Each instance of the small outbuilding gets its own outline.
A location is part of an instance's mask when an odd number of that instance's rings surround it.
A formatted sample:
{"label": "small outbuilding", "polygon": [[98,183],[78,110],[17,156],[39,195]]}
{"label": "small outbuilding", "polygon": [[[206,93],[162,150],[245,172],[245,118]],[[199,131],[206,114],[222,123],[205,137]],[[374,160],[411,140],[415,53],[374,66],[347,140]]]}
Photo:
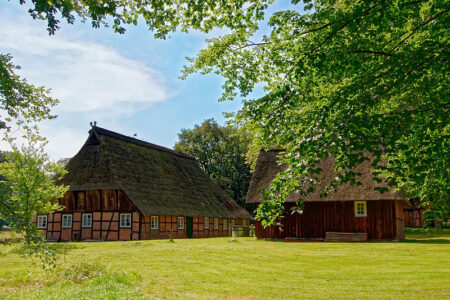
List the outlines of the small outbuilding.
{"label": "small outbuilding", "polygon": [[232,225],[247,225],[252,218],[250,214],[236,203],[222,188],[215,183],[202,171],[194,158],[176,151],[94,126],[89,132],[87,140],[80,150],[68,163],[66,167],[68,172],[60,183],[71,187],[60,201],[63,210],[52,214],[36,216],[37,229],[42,230],[48,239],[65,241],[74,240],[125,240],[214,237],[231,236]]}
{"label": "small outbuilding", "polygon": [[[320,183],[315,187],[315,191],[306,198],[304,204],[304,209],[301,214],[297,212],[291,214],[291,209],[299,199],[299,194],[288,195],[285,205],[285,212],[281,221],[282,227],[275,226],[264,228],[258,220],[255,225],[255,233],[257,238],[281,238],[331,240],[335,239],[350,240],[372,239],[383,240],[404,240],[404,216],[403,209],[409,205],[401,192],[395,192],[385,184],[374,181],[370,169],[370,162],[366,161],[353,170],[362,174],[357,179],[362,183],[361,187],[344,184],[336,191],[323,198],[320,197],[326,187],[337,175],[333,170],[334,162],[332,158],[321,162],[320,167],[323,171],[318,176]],[[262,149],[258,157],[247,195],[246,202],[258,205],[262,202],[262,191],[268,188],[273,180],[279,172],[286,170],[287,166],[278,163],[281,150],[272,149],[267,151]],[[388,188],[388,192],[382,194],[373,189],[378,186]]]}

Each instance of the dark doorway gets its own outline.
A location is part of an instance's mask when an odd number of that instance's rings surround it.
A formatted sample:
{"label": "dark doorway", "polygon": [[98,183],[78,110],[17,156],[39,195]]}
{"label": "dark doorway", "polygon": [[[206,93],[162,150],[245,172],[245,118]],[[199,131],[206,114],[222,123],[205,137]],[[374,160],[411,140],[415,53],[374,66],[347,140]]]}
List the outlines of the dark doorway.
{"label": "dark doorway", "polygon": [[193,218],[191,217],[186,217],[186,224],[187,228],[186,229],[186,233],[188,238],[192,238],[193,234]]}

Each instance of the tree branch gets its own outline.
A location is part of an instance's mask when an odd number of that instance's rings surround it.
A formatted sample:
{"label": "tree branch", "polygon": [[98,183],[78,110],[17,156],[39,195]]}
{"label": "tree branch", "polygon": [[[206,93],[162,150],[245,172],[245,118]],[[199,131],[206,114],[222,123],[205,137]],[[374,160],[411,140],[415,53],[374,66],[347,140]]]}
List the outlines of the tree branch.
{"label": "tree branch", "polygon": [[421,28],[425,27],[427,24],[436,19],[441,15],[449,11],[449,9],[447,9],[440,12],[433,16],[425,22],[419,26],[417,26],[414,30],[410,32],[410,34],[403,39],[392,48],[390,52],[392,52],[404,43]]}
{"label": "tree branch", "polygon": [[360,49],[352,51],[349,53],[362,54],[367,54],[380,55],[390,57],[392,56],[392,54],[381,51],[362,50],[358,50]]}
{"label": "tree branch", "polygon": [[370,14],[371,11],[385,1],[384,0],[379,3],[377,3],[365,11],[360,15],[355,18],[352,19],[347,21],[328,35],[323,41],[309,52],[301,57],[296,63],[291,70],[287,73],[285,78],[287,78],[288,74],[297,67],[300,63],[305,57],[310,55],[317,51],[320,48],[326,43],[330,40],[340,31],[346,27],[351,23],[355,21],[363,16]]}

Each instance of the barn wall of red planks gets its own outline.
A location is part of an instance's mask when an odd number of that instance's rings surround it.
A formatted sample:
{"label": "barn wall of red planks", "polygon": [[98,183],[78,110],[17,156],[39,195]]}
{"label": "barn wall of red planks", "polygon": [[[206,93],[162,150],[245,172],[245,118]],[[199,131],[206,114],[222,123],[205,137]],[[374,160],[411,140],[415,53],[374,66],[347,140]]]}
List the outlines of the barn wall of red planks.
{"label": "barn wall of red planks", "polygon": [[265,229],[258,220],[255,225],[256,238],[283,238],[287,237],[310,238],[317,238],[321,239],[325,238],[326,232],[363,232],[368,234],[368,239],[388,240],[399,239],[403,239],[403,206],[396,203],[401,201],[389,200],[382,201],[367,201],[367,217],[355,217],[354,206],[354,201],[314,202],[305,202],[304,212],[301,215],[297,213],[291,214],[292,203],[285,204],[285,208],[284,217],[281,222],[283,228],[272,226]]}

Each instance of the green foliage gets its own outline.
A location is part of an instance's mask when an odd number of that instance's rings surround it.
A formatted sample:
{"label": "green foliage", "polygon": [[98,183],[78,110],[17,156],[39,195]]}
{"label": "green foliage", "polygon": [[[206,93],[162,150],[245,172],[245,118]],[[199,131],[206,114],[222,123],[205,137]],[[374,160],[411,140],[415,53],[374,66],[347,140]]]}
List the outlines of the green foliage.
{"label": "green foliage", "polygon": [[267,225],[276,224],[281,216],[286,195],[296,192],[305,197],[311,191],[301,188],[319,172],[318,162],[331,156],[336,159],[335,170],[341,174],[328,188],[327,192],[334,190],[343,182],[359,184],[352,169],[362,161],[370,159],[374,170],[374,180],[387,179],[388,183],[404,191],[407,198],[419,198],[434,218],[444,220],[449,217],[450,202],[449,185],[450,172],[449,95],[449,45],[448,41],[449,1],[308,1],[307,14],[294,10],[278,11],[267,21],[271,31],[258,42],[251,42],[253,27],[209,40],[208,45],[184,70],[184,77],[196,71],[202,73],[215,72],[225,78],[223,99],[234,99],[236,95],[247,96],[258,83],[265,87],[267,95],[260,99],[247,101],[238,116],[240,120],[256,129],[262,146],[277,145],[287,150],[283,161],[290,167],[279,175],[265,195],[266,200],[260,208],[257,217]]}
{"label": "green foliage", "polygon": [[25,79],[20,78],[16,73],[21,67],[13,64],[11,55],[0,53],[0,110],[4,111],[7,115],[2,115],[0,121],[0,129],[7,129],[9,132],[13,123],[26,130],[34,129],[37,131],[36,127],[32,127],[34,122],[38,122],[47,119],[56,118],[50,112],[51,108],[57,104],[59,100],[49,97],[50,90],[41,87],[37,87],[28,83]]}
{"label": "green foliage", "polygon": [[0,173],[2,177],[0,181],[0,218],[9,223],[9,227],[24,235],[24,246],[22,250],[25,255],[38,255],[42,260],[45,266],[50,266],[53,262],[53,253],[48,248],[41,233],[37,230],[35,224],[32,223],[33,218],[38,214],[46,214],[51,213],[61,208],[56,200],[63,196],[68,187],[60,185],[56,185],[56,181],[63,176],[65,172],[64,168],[57,164],[50,162],[47,155],[42,151],[45,144],[41,139],[34,136],[29,136],[28,145],[19,147],[12,143],[11,144],[13,151],[6,156],[6,161],[0,163]]}
{"label": "green foliage", "polygon": [[33,17],[47,20],[50,34],[59,28],[57,14],[72,24],[76,14],[83,20],[91,20],[94,27],[100,26],[108,16],[113,18],[115,32],[124,32],[123,24],[136,24],[141,16],[157,37],[164,38],[176,29],[187,32],[191,29],[207,32],[216,27],[230,29],[229,33],[210,39],[207,45],[183,70],[183,78],[195,72],[206,73],[213,72],[225,77],[223,100],[249,95],[258,83],[264,87],[267,95],[260,99],[248,100],[237,118],[254,132],[259,146],[277,145],[287,150],[283,161],[290,167],[279,175],[266,195],[267,201],[260,208],[257,218],[266,220],[267,225],[276,223],[282,213],[285,197],[294,191],[305,197],[311,190],[300,189],[306,181],[315,180],[318,161],[331,156],[336,159],[335,170],[341,174],[329,187],[328,192],[339,187],[343,181],[358,185],[353,168],[361,162],[370,158],[374,169],[374,181],[385,177],[389,183],[404,191],[407,197],[420,199],[433,218],[445,220],[449,215],[450,142],[449,133],[449,42],[449,2],[444,0],[420,1],[393,0],[389,1],[318,0],[314,1],[292,1],[294,9],[275,12],[267,21],[269,29],[265,35],[257,30],[272,0],[248,1],[153,1],[137,2],[108,0],[99,2],[59,1],[33,0],[30,13]]}
{"label": "green foliage", "polygon": [[251,136],[247,130],[231,125],[221,126],[213,119],[209,119],[204,121],[201,125],[195,125],[194,129],[184,129],[178,134],[179,140],[174,147],[174,149],[192,156],[196,158],[201,167],[209,176],[235,199],[241,206],[245,207],[245,199],[251,177],[250,168],[244,158],[251,140]]}
{"label": "green foliage", "polygon": [[[242,1],[227,0],[219,1],[211,0],[189,1],[185,0],[167,1],[138,1],[116,0],[90,1],[62,0],[53,1],[41,0],[31,0],[29,12],[34,19],[46,20],[49,34],[54,34],[59,28],[60,19],[66,20],[69,24],[73,24],[77,15],[83,21],[90,21],[93,27],[98,29],[101,25],[109,26],[105,19],[112,19],[113,23],[112,27],[116,33],[124,33],[126,24],[137,24],[139,20],[144,20],[149,29],[155,32],[155,37],[164,38],[171,32],[178,30],[185,32],[193,29],[208,32],[216,27],[227,27],[233,29],[240,29],[255,26],[255,22],[262,19],[264,10],[274,0]],[[25,4],[26,0],[21,0],[20,4]]]}

